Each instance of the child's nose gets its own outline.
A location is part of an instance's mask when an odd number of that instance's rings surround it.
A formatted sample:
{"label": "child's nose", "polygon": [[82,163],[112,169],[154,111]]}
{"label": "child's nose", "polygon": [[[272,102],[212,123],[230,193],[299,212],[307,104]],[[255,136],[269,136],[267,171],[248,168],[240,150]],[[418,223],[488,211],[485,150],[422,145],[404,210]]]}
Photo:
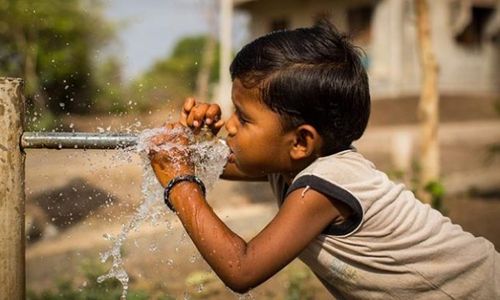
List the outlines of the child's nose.
{"label": "child's nose", "polygon": [[225,126],[226,130],[227,131],[229,136],[233,136],[237,133],[237,129],[235,121],[235,114],[232,114],[229,120],[227,121]]}

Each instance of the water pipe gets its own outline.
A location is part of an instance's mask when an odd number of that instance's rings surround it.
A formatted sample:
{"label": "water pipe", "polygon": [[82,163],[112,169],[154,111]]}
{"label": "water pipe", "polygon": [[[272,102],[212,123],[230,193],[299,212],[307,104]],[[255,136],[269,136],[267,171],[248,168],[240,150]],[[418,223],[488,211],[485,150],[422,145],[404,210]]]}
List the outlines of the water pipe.
{"label": "water pipe", "polygon": [[77,132],[24,132],[21,136],[20,145],[22,149],[33,148],[60,149],[120,149],[135,145],[137,142],[138,137],[134,134],[122,133],[99,133]]}

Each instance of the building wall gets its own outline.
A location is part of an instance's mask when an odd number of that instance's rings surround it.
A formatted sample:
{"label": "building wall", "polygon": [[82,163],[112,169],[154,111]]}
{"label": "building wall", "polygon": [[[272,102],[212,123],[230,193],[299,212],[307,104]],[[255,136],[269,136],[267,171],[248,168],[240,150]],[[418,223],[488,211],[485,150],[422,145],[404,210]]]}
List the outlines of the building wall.
{"label": "building wall", "polygon": [[[368,69],[373,97],[386,97],[418,94],[420,87],[420,73],[417,38],[417,31],[412,0],[355,0],[351,1],[341,0],[334,1],[322,0],[291,0],[287,1],[267,0],[265,1],[252,1],[240,7],[250,12],[252,18],[250,29],[253,38],[270,32],[273,20],[288,20],[288,28],[294,28],[312,25],[320,15],[328,14],[337,27],[343,31],[347,30],[347,9],[369,4],[374,6],[371,29],[371,39],[369,43],[362,46],[367,54],[369,63]],[[439,85],[441,92],[450,94],[469,93],[500,93],[500,43],[486,42],[479,48],[469,48],[459,45],[455,40],[452,27],[454,21],[450,3],[457,0],[441,0],[439,1],[429,1],[431,13],[433,44],[440,68]]]}
{"label": "building wall", "polygon": [[431,5],[432,19],[433,39],[434,47],[438,61],[440,65],[440,87],[442,91],[451,93],[455,91],[464,92],[489,92],[500,91],[500,74],[498,71],[498,58],[500,54],[500,43],[495,44],[490,41],[483,41],[481,47],[475,48],[471,48],[461,45],[455,41],[452,29],[453,20],[450,8],[451,0],[446,1],[433,1]]}

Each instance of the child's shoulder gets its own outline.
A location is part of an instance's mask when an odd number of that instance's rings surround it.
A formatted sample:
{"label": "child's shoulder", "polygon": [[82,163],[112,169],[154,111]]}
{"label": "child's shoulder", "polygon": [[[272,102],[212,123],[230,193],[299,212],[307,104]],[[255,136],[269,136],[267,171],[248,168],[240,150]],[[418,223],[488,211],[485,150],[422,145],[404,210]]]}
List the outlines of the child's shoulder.
{"label": "child's shoulder", "polygon": [[296,180],[301,177],[310,175],[319,177],[334,183],[342,185],[366,180],[383,174],[375,168],[375,166],[372,162],[368,160],[354,148],[350,148],[350,149],[327,156],[320,157],[308,166],[297,175],[294,180]]}

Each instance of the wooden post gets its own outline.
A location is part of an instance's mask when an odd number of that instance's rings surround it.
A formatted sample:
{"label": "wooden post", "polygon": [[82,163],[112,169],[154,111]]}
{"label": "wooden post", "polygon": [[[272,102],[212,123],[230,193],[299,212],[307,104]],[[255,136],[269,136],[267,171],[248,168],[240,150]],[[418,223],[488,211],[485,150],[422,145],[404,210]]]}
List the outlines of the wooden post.
{"label": "wooden post", "polygon": [[218,95],[216,99],[221,104],[222,114],[224,118],[228,118],[231,114],[232,110],[231,93],[231,89],[232,83],[229,71],[230,63],[231,65],[232,33],[233,5],[233,0],[220,0],[220,23],[219,27],[220,33],[220,63]]}
{"label": "wooden post", "polygon": [[419,104],[418,113],[420,121],[421,132],[420,139],[420,173],[418,193],[420,198],[423,202],[430,203],[432,199],[431,195],[425,191],[425,187],[430,183],[439,181],[440,166],[439,163],[439,151],[438,130],[439,116],[438,71],[438,67],[432,47],[429,14],[429,8],[427,0],[414,0],[417,18],[418,38],[420,49],[420,58],[422,74],[422,81],[421,96]]}
{"label": "wooden post", "polygon": [[24,174],[25,155],[20,148],[20,138],[23,131],[24,115],[23,81],[19,79],[0,77],[0,300],[11,300],[25,299],[25,249],[24,216],[25,207]]}

